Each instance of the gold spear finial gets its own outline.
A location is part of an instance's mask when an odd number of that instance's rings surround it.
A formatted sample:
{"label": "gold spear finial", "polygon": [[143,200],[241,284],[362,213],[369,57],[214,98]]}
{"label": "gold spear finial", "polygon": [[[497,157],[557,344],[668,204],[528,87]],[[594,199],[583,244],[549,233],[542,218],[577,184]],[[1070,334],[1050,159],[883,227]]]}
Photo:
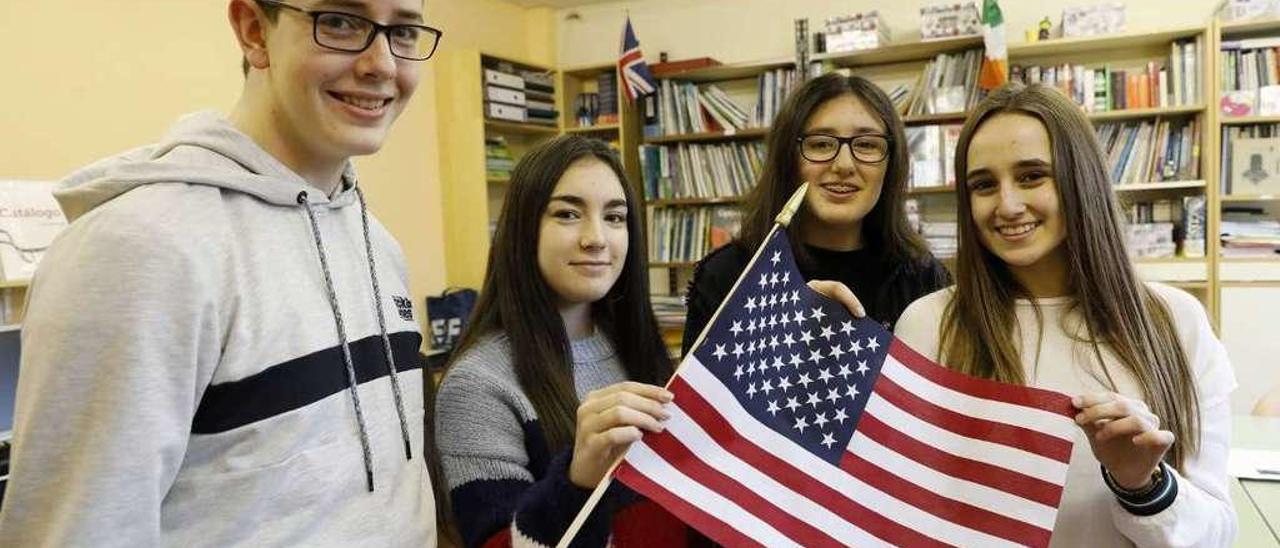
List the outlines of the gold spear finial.
{"label": "gold spear finial", "polygon": [[796,212],[798,211],[802,204],[808,188],[808,183],[804,181],[789,199],[781,211],[775,218],[775,222],[785,227],[788,226]]}

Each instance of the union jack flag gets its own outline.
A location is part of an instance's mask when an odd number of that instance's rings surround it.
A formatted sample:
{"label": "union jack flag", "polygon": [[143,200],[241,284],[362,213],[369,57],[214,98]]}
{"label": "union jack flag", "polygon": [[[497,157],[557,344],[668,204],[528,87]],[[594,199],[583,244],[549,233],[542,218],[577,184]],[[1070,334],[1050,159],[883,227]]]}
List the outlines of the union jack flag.
{"label": "union jack flag", "polygon": [[635,101],[636,98],[654,93],[657,89],[657,85],[649,70],[642,53],[628,16],[625,24],[618,67],[623,89],[629,101]]}
{"label": "union jack flag", "polygon": [[1075,434],[1074,408],[1065,394],[970,377],[939,366],[897,340],[874,320],[853,318],[842,306],[809,289],[796,267],[784,228],[775,228],[695,347],[685,358],[669,388],[675,395],[664,432],[647,434],[631,448],[616,471],[616,478],[722,544],[733,546],[989,546],[1048,545],[1064,487]]}

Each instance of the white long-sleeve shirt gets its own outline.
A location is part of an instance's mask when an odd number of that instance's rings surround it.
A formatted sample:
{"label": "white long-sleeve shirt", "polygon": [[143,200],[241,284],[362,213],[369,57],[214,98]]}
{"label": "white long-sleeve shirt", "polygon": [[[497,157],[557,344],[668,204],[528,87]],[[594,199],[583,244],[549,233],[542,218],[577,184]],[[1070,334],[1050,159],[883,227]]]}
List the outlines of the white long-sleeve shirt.
{"label": "white long-sleeve shirt", "polygon": [[[1229,395],[1237,384],[1224,347],[1214,335],[1200,303],[1188,293],[1153,282],[1149,285],[1166,302],[1197,384],[1200,410],[1200,448],[1187,459],[1182,473],[1173,471],[1178,484],[1177,498],[1171,506],[1153,516],[1136,516],[1123,509],[1103,481],[1099,464],[1082,429],[1078,431],[1063,496],[1053,533],[1051,546],[1117,546],[1206,547],[1229,546],[1235,537],[1237,524],[1228,489],[1227,465],[1231,422]],[[1082,319],[1073,306],[1073,297],[1017,301],[1016,309],[1021,355],[1028,385],[1076,395],[1110,390],[1091,346],[1079,341],[1084,338]],[[955,289],[950,287],[921,298],[904,310],[894,334],[915,350],[938,361],[942,314]],[[1100,350],[1119,393],[1141,399],[1143,394],[1135,380],[1120,365],[1114,354],[1104,346]],[[1034,306],[1041,308],[1043,327],[1037,321]]]}

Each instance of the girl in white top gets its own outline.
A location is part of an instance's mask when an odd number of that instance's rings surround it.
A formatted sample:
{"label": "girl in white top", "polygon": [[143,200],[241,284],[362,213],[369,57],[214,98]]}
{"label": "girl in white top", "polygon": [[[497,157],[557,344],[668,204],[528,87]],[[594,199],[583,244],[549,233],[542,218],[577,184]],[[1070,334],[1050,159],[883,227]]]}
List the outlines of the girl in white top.
{"label": "girl in white top", "polygon": [[957,145],[959,245],[955,286],[924,297],[906,308],[895,334],[918,351],[950,367],[972,375],[1045,388],[1072,394],[1080,427],[1052,540],[1053,546],[1228,546],[1236,536],[1236,517],[1229,498],[1226,469],[1230,422],[1229,395],[1236,383],[1223,346],[1216,338],[1198,301],[1182,291],[1158,284],[1140,282],[1126,254],[1120,212],[1093,129],[1078,107],[1052,88],[1010,84],[988,96],[968,119]]}

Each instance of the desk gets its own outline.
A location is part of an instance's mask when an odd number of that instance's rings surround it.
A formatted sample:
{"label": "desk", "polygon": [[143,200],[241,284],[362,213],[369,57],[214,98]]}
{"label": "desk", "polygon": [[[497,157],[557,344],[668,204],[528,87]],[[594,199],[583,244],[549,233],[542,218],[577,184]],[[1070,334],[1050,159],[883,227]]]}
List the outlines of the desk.
{"label": "desk", "polygon": [[[1280,482],[1231,478],[1230,486],[1233,503],[1239,518],[1239,532],[1236,545],[1242,547],[1280,547]],[[1280,451],[1280,418],[1270,418],[1247,416],[1236,416],[1233,421],[1232,448]]]}

